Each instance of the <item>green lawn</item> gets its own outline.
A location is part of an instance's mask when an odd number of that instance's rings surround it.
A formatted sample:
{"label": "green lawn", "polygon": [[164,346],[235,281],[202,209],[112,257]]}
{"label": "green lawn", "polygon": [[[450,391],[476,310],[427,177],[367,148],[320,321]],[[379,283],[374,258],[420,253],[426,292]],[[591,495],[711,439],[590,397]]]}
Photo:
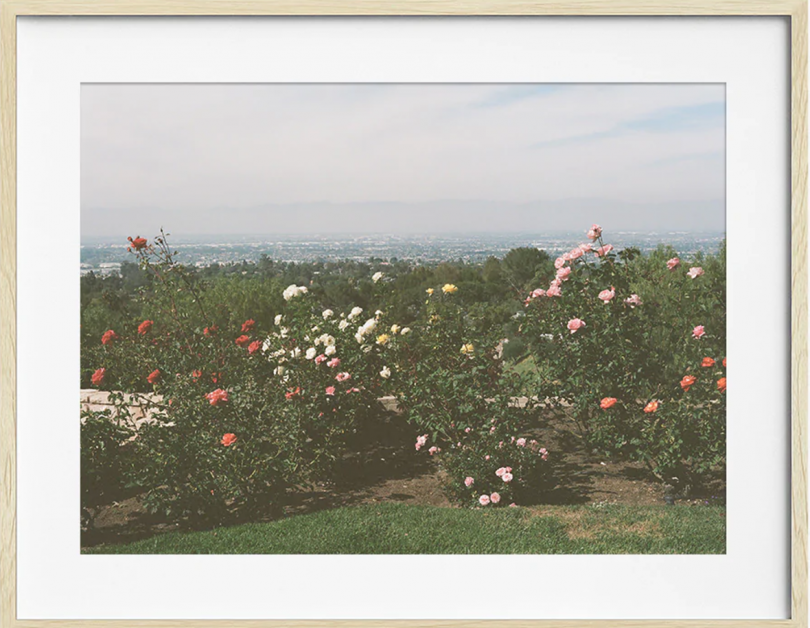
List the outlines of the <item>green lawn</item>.
{"label": "green lawn", "polygon": [[247,524],[201,532],[172,532],[129,544],[94,547],[82,553],[151,554],[566,554],[608,553],[613,554],[716,554],[725,552],[725,508],[713,506],[545,506],[536,508],[462,509],[386,503],[343,508],[296,516],[274,522]]}

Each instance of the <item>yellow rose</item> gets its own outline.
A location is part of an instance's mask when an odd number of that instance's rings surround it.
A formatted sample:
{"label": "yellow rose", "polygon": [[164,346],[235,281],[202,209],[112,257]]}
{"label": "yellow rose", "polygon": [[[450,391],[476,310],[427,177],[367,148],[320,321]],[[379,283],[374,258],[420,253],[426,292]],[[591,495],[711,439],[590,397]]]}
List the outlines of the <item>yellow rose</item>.
{"label": "yellow rose", "polygon": [[434,293],[434,289],[432,288],[429,288],[425,290],[428,295],[432,295]]}
{"label": "yellow rose", "polygon": [[393,324],[390,329],[392,334],[398,334],[400,330],[401,329],[399,325]]}
{"label": "yellow rose", "polygon": [[446,294],[451,294],[455,293],[458,289],[455,285],[451,284],[446,284],[442,287],[442,291]]}
{"label": "yellow rose", "polygon": [[376,343],[380,345],[384,345],[388,342],[390,337],[386,334],[381,334],[383,335],[378,336],[376,340]]}
{"label": "yellow rose", "polygon": [[462,345],[460,352],[465,355],[469,355],[473,354],[474,350],[474,346],[471,342],[466,344]]}

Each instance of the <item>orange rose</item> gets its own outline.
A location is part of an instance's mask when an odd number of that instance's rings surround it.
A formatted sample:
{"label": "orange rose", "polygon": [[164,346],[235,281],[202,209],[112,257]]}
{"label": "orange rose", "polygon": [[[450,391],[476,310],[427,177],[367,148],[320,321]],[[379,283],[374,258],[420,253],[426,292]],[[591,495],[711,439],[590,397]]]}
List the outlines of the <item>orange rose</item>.
{"label": "orange rose", "polygon": [[156,369],[147,377],[147,381],[151,384],[154,384],[160,378],[161,372],[157,369]]}
{"label": "orange rose", "polygon": [[715,362],[716,363],[714,359],[710,357],[704,357],[701,364],[702,367],[711,367],[715,366]]}
{"label": "orange rose", "polygon": [[680,384],[684,391],[688,391],[692,385],[696,382],[697,378],[691,375],[686,375],[681,380]]}
{"label": "orange rose", "polygon": [[601,409],[608,409],[617,403],[617,399],[612,397],[606,397],[601,400],[600,405]]}
{"label": "orange rose", "polygon": [[250,338],[246,335],[242,335],[236,339],[235,342],[238,346],[243,347],[247,346],[250,342]]}
{"label": "orange rose", "polygon": [[227,433],[223,435],[221,442],[225,447],[229,446],[237,441],[237,437],[232,433]]}
{"label": "orange rose", "polygon": [[720,393],[726,393],[726,389],[727,385],[725,376],[717,381],[717,387]]}
{"label": "orange rose", "polygon": [[658,409],[660,405],[660,402],[656,400],[652,400],[654,401],[651,401],[645,406],[644,411],[646,413],[655,413]]}

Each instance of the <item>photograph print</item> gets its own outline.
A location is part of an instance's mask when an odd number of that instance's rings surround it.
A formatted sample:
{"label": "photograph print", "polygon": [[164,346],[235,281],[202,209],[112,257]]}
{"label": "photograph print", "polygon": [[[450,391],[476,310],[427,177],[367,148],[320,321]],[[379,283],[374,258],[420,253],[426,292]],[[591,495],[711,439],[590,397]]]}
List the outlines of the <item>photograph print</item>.
{"label": "photograph print", "polygon": [[718,84],[289,84],[83,84],[81,92],[81,371],[80,376],[81,552],[87,554],[724,554],[726,550],[726,298],[725,87]]}

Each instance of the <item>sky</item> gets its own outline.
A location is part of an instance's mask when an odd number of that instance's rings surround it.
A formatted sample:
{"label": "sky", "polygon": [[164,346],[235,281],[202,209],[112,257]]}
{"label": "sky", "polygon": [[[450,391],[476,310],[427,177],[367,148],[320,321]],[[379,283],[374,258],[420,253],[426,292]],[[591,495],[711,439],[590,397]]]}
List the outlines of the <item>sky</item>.
{"label": "sky", "polygon": [[201,84],[84,84],[81,93],[81,195],[83,236],[115,236],[137,232],[153,235],[162,225],[176,234],[317,233],[580,230],[599,220],[616,229],[716,231],[725,229],[725,92],[723,84]]}

